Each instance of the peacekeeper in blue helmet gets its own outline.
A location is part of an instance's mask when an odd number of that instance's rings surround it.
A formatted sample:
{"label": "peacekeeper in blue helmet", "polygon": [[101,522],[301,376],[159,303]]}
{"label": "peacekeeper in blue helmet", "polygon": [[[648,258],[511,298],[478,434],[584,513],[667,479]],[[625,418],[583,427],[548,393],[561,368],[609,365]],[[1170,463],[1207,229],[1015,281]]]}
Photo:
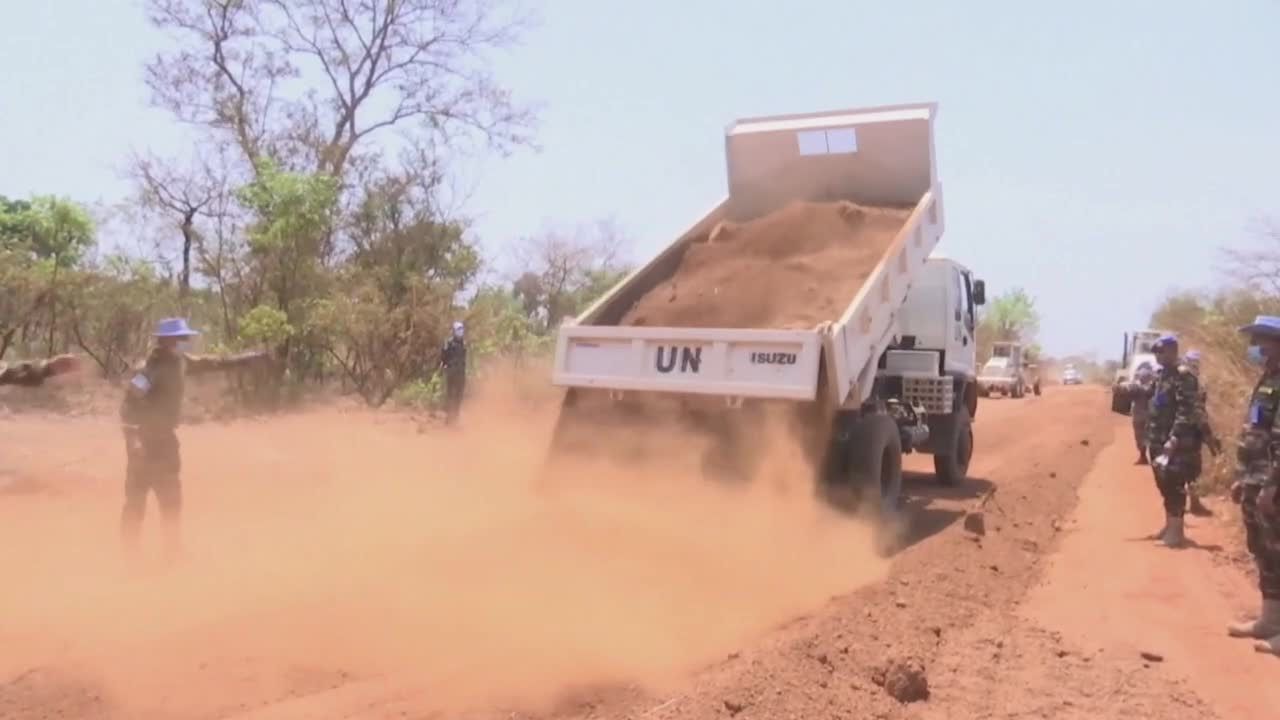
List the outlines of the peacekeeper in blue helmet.
{"label": "peacekeeper in blue helmet", "polygon": [[1185,542],[1184,515],[1187,501],[1186,490],[1188,479],[1195,471],[1201,450],[1198,382],[1195,376],[1182,365],[1176,337],[1169,335],[1156,340],[1152,348],[1159,366],[1150,403],[1147,427],[1147,444],[1156,483],[1162,498],[1166,519],[1164,527],[1152,537],[1169,547],[1181,547]]}
{"label": "peacekeeper in blue helmet", "polygon": [[131,377],[121,409],[127,457],[124,505],[121,522],[122,538],[128,551],[135,549],[149,494],[155,492],[165,532],[165,553],[172,559],[180,550],[180,516],[182,501],[180,446],[176,432],[180,420],[186,375],[196,375],[270,363],[271,357],[265,352],[253,352],[224,357],[191,355],[187,352],[191,339],[199,334],[182,318],[168,318],[159,321],[154,333],[155,345],[142,367]]}
{"label": "peacekeeper in blue helmet", "polygon": [[[1200,420],[1199,433],[1202,445],[1207,448],[1214,457],[1218,456],[1222,449],[1221,443],[1212,428],[1207,408],[1208,391],[1201,372],[1201,355],[1199,351],[1191,350],[1183,356],[1183,368],[1195,376],[1198,382],[1198,411]],[[1187,490],[1189,512],[1198,516],[1207,516],[1213,514],[1202,503],[1197,483],[1203,471],[1201,455],[1197,454],[1189,474]]]}
{"label": "peacekeeper in blue helmet", "polygon": [[1154,391],[1155,374],[1151,365],[1144,361],[1135,370],[1134,376],[1127,385],[1127,396],[1132,404],[1130,412],[1135,441],[1138,451],[1137,465],[1149,465],[1149,459],[1147,453],[1147,425],[1149,418],[1150,400]]}
{"label": "peacekeeper in blue helmet", "polygon": [[1249,338],[1248,357],[1251,363],[1261,368],[1261,375],[1251,394],[1237,446],[1237,477],[1232,487],[1232,498],[1241,503],[1247,545],[1257,564],[1262,601],[1261,612],[1249,620],[1228,625],[1229,635],[1256,639],[1255,650],[1280,655],[1280,506],[1277,502],[1277,489],[1280,485],[1280,316],[1258,316],[1253,323],[1239,330]]}

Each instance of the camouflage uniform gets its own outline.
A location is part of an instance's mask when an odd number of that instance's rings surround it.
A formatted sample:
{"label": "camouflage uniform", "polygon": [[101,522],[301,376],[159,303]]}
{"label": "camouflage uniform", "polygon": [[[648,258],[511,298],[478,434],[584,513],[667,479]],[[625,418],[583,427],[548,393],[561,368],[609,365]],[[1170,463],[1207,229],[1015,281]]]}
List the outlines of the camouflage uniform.
{"label": "camouflage uniform", "polygon": [[171,550],[175,549],[182,502],[180,444],[175,430],[179,424],[186,376],[218,371],[243,365],[267,357],[259,352],[225,358],[196,356],[156,347],[149,355],[144,365],[132,379],[120,411],[124,427],[127,457],[125,499],[121,522],[121,532],[126,544],[132,546],[136,541],[144,517],[148,493],[155,492]]}
{"label": "camouflage uniform", "polygon": [[[1147,443],[1157,485],[1162,496],[1167,518],[1181,519],[1185,513],[1187,480],[1199,465],[1200,446],[1199,389],[1195,376],[1180,366],[1161,367],[1158,371],[1149,405],[1149,416],[1147,426]],[[1161,455],[1167,455],[1167,463],[1162,467],[1154,461]],[[1164,446],[1172,439],[1176,444],[1172,452],[1166,452]]]}
{"label": "camouflage uniform", "polygon": [[1140,461],[1146,458],[1147,434],[1147,425],[1149,417],[1149,404],[1154,391],[1154,380],[1150,378],[1143,380],[1135,378],[1128,386],[1127,390],[1132,402],[1131,414],[1134,437],[1140,457]]}
{"label": "camouflage uniform", "polygon": [[[1201,383],[1197,395],[1197,413],[1199,420],[1197,431],[1202,445],[1207,445],[1215,456],[1220,452],[1220,445],[1210,423],[1207,408],[1207,389]],[[1202,454],[1198,449],[1192,459],[1187,480],[1187,491],[1193,511],[1199,514],[1206,514],[1208,509],[1201,505],[1196,490],[1198,480],[1203,470],[1202,461]],[[1184,372],[1193,372],[1190,368],[1183,367]]]}
{"label": "camouflage uniform", "polygon": [[1258,497],[1264,487],[1277,484],[1280,479],[1280,424],[1280,370],[1271,370],[1264,374],[1254,389],[1237,447],[1238,477],[1243,486],[1242,507],[1248,549],[1254,557],[1258,568],[1261,592],[1264,599],[1280,602],[1280,517],[1275,512],[1265,513],[1258,505]]}
{"label": "camouflage uniform", "polygon": [[51,367],[47,361],[30,361],[11,365],[0,363],[0,385],[15,385],[27,387],[36,387],[42,385],[47,378],[51,376]]}

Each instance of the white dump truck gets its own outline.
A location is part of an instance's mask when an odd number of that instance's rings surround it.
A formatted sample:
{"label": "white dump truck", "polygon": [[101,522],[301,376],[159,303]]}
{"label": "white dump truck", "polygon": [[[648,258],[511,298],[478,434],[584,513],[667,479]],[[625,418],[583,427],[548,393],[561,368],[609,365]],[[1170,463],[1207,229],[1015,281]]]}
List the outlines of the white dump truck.
{"label": "white dump truck", "polygon": [[991,356],[983,366],[978,376],[980,394],[984,397],[997,394],[1013,398],[1023,398],[1031,384],[1024,363],[1023,345],[1016,342],[994,342]]}
{"label": "white dump truck", "polygon": [[1158,367],[1153,349],[1154,344],[1159,338],[1173,333],[1165,330],[1145,329],[1125,333],[1120,368],[1116,371],[1112,389],[1112,411],[1121,414],[1130,414],[1131,399],[1126,391],[1127,382],[1135,376],[1137,368],[1143,364],[1148,364],[1153,370]]}
{"label": "white dump truck", "polygon": [[[937,104],[930,103],[738,120],[726,130],[728,196],[667,247],[611,289],[578,317],[567,321],[557,330],[553,384],[567,388],[556,437],[563,438],[585,400],[621,405],[635,394],[672,396],[711,405],[717,412],[742,413],[753,405],[788,403],[810,424],[803,424],[813,465],[825,485],[851,488],[859,509],[873,513],[893,513],[900,505],[903,453],[931,453],[938,481],[952,485],[965,479],[974,449],[972,423],[977,407],[975,336],[977,307],[985,303],[985,284],[960,262],[933,254],[944,230],[942,188],[937,176],[933,136]],[[723,221],[747,222],[797,200],[914,208],[865,282],[839,313],[809,329],[622,326],[620,320],[647,293],[672,276],[689,246]]]}

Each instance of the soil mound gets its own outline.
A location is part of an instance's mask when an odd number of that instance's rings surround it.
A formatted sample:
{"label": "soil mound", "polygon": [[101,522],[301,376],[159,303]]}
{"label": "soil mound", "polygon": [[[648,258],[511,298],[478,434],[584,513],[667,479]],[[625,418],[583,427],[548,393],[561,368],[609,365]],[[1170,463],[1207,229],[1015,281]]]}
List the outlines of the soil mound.
{"label": "soil mound", "polygon": [[794,202],[764,217],[743,223],[722,222],[705,235],[694,239],[673,276],[642,297],[620,322],[631,326],[808,329],[823,321],[836,319],[858,292],[908,217],[908,209],[863,206],[848,202],[822,203]]}

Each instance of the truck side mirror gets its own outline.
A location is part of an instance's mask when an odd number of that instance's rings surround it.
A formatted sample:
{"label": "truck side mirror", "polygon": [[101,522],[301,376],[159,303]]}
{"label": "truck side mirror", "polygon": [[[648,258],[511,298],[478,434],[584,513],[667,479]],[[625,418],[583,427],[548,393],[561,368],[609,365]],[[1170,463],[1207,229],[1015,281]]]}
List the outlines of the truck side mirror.
{"label": "truck side mirror", "polygon": [[973,282],[973,301],[976,306],[981,306],[985,305],[986,298],[985,295],[985,281],[978,279]]}

